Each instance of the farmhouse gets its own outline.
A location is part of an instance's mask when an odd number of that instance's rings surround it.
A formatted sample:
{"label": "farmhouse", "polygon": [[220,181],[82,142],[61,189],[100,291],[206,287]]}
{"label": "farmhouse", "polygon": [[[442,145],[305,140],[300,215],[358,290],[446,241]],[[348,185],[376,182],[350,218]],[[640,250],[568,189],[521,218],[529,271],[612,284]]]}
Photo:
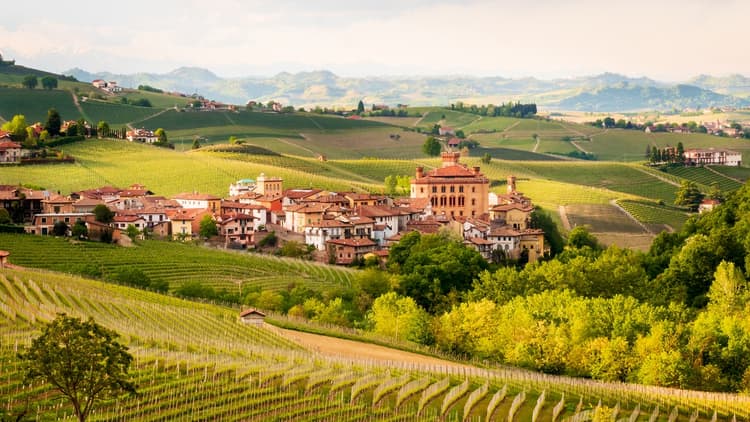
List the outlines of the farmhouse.
{"label": "farmhouse", "polygon": [[741,166],[742,162],[742,153],[726,149],[721,149],[709,148],[707,149],[686,149],[684,152],[684,157],[686,165],[716,165],[737,166]]}
{"label": "farmhouse", "polygon": [[442,214],[454,217],[477,217],[487,212],[488,206],[489,180],[480,171],[479,167],[469,168],[459,163],[460,152],[442,152],[442,167],[425,173],[423,167],[417,167],[415,178],[411,180],[411,198],[429,198],[433,214]]}
{"label": "farmhouse", "polygon": [[21,159],[21,145],[17,143],[10,141],[8,136],[0,137],[0,164],[19,163]]}
{"label": "farmhouse", "polygon": [[445,127],[440,127],[438,132],[440,136],[455,135],[455,131],[452,127],[444,126]]}
{"label": "farmhouse", "polygon": [[376,243],[372,240],[368,238],[363,238],[355,239],[340,239],[330,240],[326,242],[329,251],[329,255],[336,264],[343,265],[348,265],[352,263],[356,260],[361,260],[367,254],[375,251]]}
{"label": "farmhouse", "polygon": [[131,141],[142,142],[152,144],[158,142],[158,138],[153,131],[142,128],[138,129],[130,130],[126,132],[126,140]]}

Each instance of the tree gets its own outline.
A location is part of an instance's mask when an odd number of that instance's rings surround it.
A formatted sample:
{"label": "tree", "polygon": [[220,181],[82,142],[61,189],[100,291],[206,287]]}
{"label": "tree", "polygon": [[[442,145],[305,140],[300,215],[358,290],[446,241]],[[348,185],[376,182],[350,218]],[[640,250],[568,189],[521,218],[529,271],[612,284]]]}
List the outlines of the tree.
{"label": "tree", "polygon": [[1,128],[5,131],[10,132],[11,137],[14,141],[19,142],[24,142],[27,138],[28,134],[26,130],[27,126],[26,121],[24,115],[14,115],[11,121],[4,123]]}
{"label": "tree", "polygon": [[365,109],[364,104],[362,100],[360,100],[357,107],[357,114],[361,114],[364,113]]}
{"label": "tree", "polygon": [[25,76],[22,82],[23,86],[29,89],[35,89],[38,84],[38,80],[36,76],[32,75],[29,75]]}
{"label": "tree", "polygon": [[676,198],[674,202],[675,205],[685,206],[689,208],[693,211],[697,210],[699,205],[703,199],[704,195],[700,191],[695,183],[687,180],[683,180],[676,194]]}
{"label": "tree", "polygon": [[110,128],[109,124],[105,121],[99,121],[97,125],[97,134],[99,138],[102,138],[109,137],[110,133]]}
{"label": "tree", "polygon": [[79,239],[85,239],[88,235],[88,229],[85,222],[79,219],[73,226],[71,230],[72,237]]}
{"label": "tree", "polygon": [[378,297],[373,303],[372,309],[368,315],[368,319],[373,325],[373,331],[378,334],[398,340],[406,340],[418,342],[423,342],[428,335],[427,330],[429,326],[429,315],[421,308],[416,303],[412,298],[400,296],[394,292],[390,292]]}
{"label": "tree", "polygon": [[201,147],[198,136],[193,141],[191,149],[198,149]]}
{"label": "tree", "polygon": [[481,161],[481,162],[485,164],[489,164],[491,162],[492,158],[491,154],[487,153],[486,153],[482,156]]}
{"label": "tree", "polygon": [[398,181],[397,176],[391,175],[385,177],[384,182],[387,195],[388,194],[395,194]]}
{"label": "tree", "polygon": [[162,128],[158,128],[154,133],[157,137],[159,143],[163,143],[164,144],[168,143],[167,135],[164,129]]}
{"label": "tree", "polygon": [[439,141],[430,135],[425,141],[422,147],[423,153],[430,156],[439,156],[442,148]]}
{"label": "tree", "polygon": [[0,208],[0,224],[12,224],[12,218],[11,220],[10,214],[7,209],[3,208]]}
{"label": "tree", "polygon": [[93,212],[95,216],[95,221],[106,224],[112,222],[114,217],[115,213],[111,210],[104,204],[99,204],[94,208]]}
{"label": "tree", "polygon": [[126,235],[134,242],[141,233],[139,229],[132,224],[129,224],[126,229]]}
{"label": "tree", "polygon": [[56,236],[65,236],[67,235],[68,227],[66,223],[62,221],[59,221],[54,224],[53,229],[53,234]]}
{"label": "tree", "polygon": [[200,224],[199,233],[201,237],[205,238],[209,238],[218,235],[218,229],[216,223],[211,215],[207,214],[201,219]]}
{"label": "tree", "polygon": [[596,239],[588,230],[585,226],[577,226],[570,231],[568,235],[568,246],[577,249],[587,246],[593,249],[598,249],[599,247],[598,241]]}
{"label": "tree", "polygon": [[85,321],[59,313],[55,320],[44,326],[41,336],[33,340],[30,348],[20,356],[25,368],[27,381],[40,379],[52,385],[59,393],[68,398],[79,421],[85,421],[98,400],[110,397],[116,397],[125,392],[136,393],[136,386],[129,380],[128,371],[133,359],[127,348],[116,341],[118,334],[98,324],[92,319]]}
{"label": "tree", "polygon": [[42,88],[43,87],[44,89],[51,90],[57,88],[58,84],[58,80],[55,78],[50,76],[46,76],[41,79]]}
{"label": "tree", "polygon": [[676,162],[682,164],[684,161],[684,147],[682,143],[683,142],[678,142],[676,149],[676,156],[675,158]]}
{"label": "tree", "polygon": [[44,128],[48,131],[49,135],[56,136],[60,134],[61,125],[62,125],[60,114],[58,112],[55,108],[50,108],[48,112],[47,120]]}

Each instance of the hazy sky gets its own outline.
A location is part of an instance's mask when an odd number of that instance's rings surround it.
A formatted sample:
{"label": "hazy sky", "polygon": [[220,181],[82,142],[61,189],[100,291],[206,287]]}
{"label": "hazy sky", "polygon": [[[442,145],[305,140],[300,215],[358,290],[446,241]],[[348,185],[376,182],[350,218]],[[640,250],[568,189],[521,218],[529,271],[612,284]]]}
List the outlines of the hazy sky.
{"label": "hazy sky", "polygon": [[258,75],[326,69],[343,76],[416,75],[534,76],[545,78],[589,75],[607,71],[677,82],[702,73],[721,75],[736,73],[750,75],[750,64],[745,43],[750,1],[746,0],[556,0],[516,1],[444,0],[303,1],[283,0],[206,0],[93,2],[68,0],[62,1],[10,2],[4,5],[0,27],[0,51],[6,59],[15,58],[19,64],[60,72],[77,66],[89,71],[136,72],[167,72],[181,66],[202,66],[224,77]]}

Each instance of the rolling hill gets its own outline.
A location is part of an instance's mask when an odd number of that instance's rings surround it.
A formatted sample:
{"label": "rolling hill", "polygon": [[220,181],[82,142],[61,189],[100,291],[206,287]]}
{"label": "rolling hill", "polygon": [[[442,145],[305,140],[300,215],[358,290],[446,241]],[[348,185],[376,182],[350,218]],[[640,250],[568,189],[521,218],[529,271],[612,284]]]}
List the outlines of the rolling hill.
{"label": "rolling hill", "polygon": [[297,106],[329,105],[354,106],[362,98],[368,105],[373,103],[424,105],[448,104],[460,100],[483,103],[521,100],[535,102],[546,108],[590,111],[665,110],[688,108],[704,108],[723,105],[748,106],[750,101],[732,96],[736,90],[726,90],[720,94],[712,91],[708,79],[696,79],[695,83],[703,83],[703,89],[692,86],[667,84],[643,77],[633,78],[611,73],[579,78],[547,80],[532,78],[474,77],[464,76],[428,77],[375,77],[359,78],[341,77],[325,70],[294,73],[283,72],[271,77],[222,78],[204,68],[180,68],[166,74],[144,73],[133,74],[93,73],[78,68],[67,71],[83,82],[98,79],[116,80],[124,86],[135,87],[141,84],[151,85],[169,91],[177,91],[189,94],[196,93],[230,103],[243,104],[249,100],[276,100]]}

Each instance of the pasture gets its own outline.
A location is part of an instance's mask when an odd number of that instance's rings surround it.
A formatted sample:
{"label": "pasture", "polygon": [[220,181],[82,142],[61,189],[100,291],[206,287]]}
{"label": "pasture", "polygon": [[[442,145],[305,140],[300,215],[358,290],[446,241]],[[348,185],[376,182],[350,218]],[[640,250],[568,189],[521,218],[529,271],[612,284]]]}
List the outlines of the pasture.
{"label": "pasture", "polygon": [[386,362],[346,356],[330,357],[307,351],[270,330],[238,324],[237,310],[192,302],[81,278],[47,272],[0,270],[0,359],[0,394],[4,399],[2,408],[10,414],[23,409],[26,400],[33,402],[35,417],[41,420],[72,420],[70,405],[42,384],[23,385],[23,369],[16,353],[39,333],[39,323],[52,319],[56,313],[93,319],[118,333],[135,358],[130,372],[141,394],[100,402],[90,420],[126,420],[149,421],[182,419],[219,420],[425,420],[558,420],[588,417],[600,406],[622,418],[658,420],[677,417],[698,421],[748,419],[750,404],[747,397],[558,377],[509,368],[483,369],[450,363]]}

